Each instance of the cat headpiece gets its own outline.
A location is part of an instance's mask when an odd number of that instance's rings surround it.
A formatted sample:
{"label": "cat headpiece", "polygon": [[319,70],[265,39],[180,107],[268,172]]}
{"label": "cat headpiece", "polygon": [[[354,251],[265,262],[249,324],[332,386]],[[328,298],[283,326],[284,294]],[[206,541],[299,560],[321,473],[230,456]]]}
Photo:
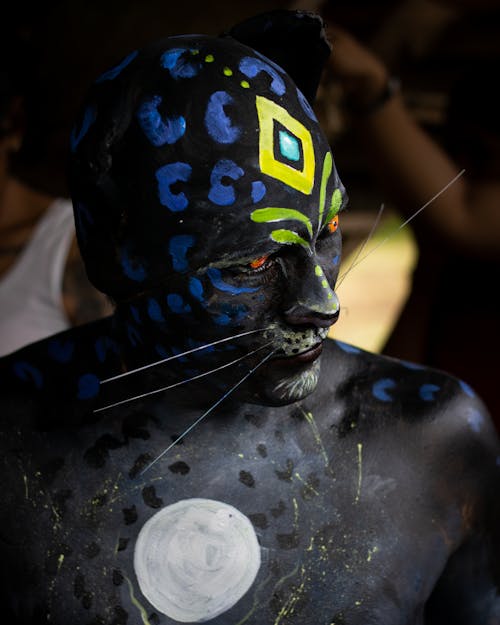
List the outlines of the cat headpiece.
{"label": "cat headpiece", "polygon": [[295,244],[293,223],[302,219],[301,207],[316,205],[322,222],[338,211],[341,183],[334,168],[328,144],[311,109],[323,64],[330,51],[320,18],[305,12],[276,11],[248,20],[218,38],[196,35],[169,37],[130,54],[115,67],[100,76],[92,87],[71,138],[72,163],[71,176],[78,239],[88,275],[96,287],[120,301],[134,298],[207,263],[207,259],[223,259],[225,254],[254,240],[271,237]]}

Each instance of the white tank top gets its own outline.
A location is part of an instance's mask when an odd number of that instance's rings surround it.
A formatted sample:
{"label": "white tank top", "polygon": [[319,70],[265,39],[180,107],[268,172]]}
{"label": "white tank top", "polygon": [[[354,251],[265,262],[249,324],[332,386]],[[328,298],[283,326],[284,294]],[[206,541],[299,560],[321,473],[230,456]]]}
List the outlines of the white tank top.
{"label": "white tank top", "polygon": [[10,353],[28,344],[67,329],[70,325],[63,307],[62,296],[62,283],[67,256],[75,231],[72,207],[70,200],[58,199],[52,203],[36,225],[33,235],[15,263],[0,281],[0,356]]}

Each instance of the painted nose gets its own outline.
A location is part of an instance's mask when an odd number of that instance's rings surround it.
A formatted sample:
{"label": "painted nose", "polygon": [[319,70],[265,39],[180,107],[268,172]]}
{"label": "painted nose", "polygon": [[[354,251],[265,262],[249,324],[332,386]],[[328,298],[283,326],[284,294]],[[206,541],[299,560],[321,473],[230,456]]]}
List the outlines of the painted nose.
{"label": "painted nose", "polygon": [[285,307],[284,316],[287,323],[291,325],[302,325],[320,327],[329,327],[337,321],[340,309],[338,298],[330,286],[320,266],[315,264],[314,271],[307,272],[299,282],[298,288],[290,294],[289,305]]}

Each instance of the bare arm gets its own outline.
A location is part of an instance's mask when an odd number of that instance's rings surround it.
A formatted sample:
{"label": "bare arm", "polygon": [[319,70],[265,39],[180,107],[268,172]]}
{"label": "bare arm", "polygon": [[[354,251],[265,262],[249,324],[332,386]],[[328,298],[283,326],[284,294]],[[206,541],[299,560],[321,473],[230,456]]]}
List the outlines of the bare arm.
{"label": "bare arm", "polygon": [[[409,216],[447,185],[459,172],[459,168],[440,146],[419,127],[406,109],[400,95],[396,94],[373,113],[354,117],[360,140],[369,165],[388,196],[405,216]],[[500,182],[480,183],[470,181],[466,172],[425,210],[419,219],[449,243],[471,253],[498,258],[500,247],[500,212],[497,207],[500,200]],[[332,29],[333,51],[331,65],[331,70],[335,78],[340,81],[346,94],[354,101],[358,101],[361,107],[372,101],[383,91],[388,79],[387,70],[377,58],[348,34],[338,29]]]}

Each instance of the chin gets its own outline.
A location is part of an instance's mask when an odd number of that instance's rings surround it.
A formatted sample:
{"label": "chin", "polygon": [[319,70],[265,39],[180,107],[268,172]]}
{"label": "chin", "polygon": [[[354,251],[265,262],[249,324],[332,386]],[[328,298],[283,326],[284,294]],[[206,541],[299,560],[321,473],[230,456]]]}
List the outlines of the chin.
{"label": "chin", "polygon": [[318,383],[320,370],[320,361],[318,360],[306,367],[301,367],[299,371],[293,372],[290,369],[282,370],[278,380],[266,380],[250,401],[252,403],[271,406],[281,406],[290,404],[303,399],[312,393],[316,388]]}

